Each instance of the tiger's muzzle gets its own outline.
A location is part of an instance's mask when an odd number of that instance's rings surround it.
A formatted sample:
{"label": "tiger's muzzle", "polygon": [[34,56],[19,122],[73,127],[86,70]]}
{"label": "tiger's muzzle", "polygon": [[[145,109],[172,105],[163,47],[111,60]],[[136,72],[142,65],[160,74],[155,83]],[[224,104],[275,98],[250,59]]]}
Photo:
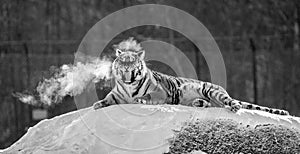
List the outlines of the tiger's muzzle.
{"label": "tiger's muzzle", "polygon": [[134,71],[126,71],[128,72],[123,72],[122,75],[122,81],[127,84],[131,84],[131,83],[135,82],[135,78]]}

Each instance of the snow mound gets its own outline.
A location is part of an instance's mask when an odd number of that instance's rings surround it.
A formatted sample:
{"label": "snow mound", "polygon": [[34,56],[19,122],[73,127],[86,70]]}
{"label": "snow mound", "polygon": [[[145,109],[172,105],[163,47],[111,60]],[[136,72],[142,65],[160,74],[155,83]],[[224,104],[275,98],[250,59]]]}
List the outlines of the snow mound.
{"label": "snow mound", "polygon": [[91,108],[82,109],[49,119],[44,120],[28,130],[26,134],[9,148],[0,151],[0,153],[28,153],[32,154],[75,153],[87,153],[98,154],[107,153],[118,154],[147,153],[147,154],[167,152],[169,146],[167,140],[173,137],[173,130],[180,130],[181,126],[186,122],[193,121],[197,119],[230,119],[238,122],[245,126],[250,124],[251,128],[261,124],[268,124],[283,125],[287,127],[292,128],[300,132],[300,117],[274,115],[262,111],[246,110],[242,109],[235,113],[223,108],[194,108],[185,106],[159,105],[154,106],[150,105],[130,104],[123,105],[116,105],[97,110],[96,111]]}

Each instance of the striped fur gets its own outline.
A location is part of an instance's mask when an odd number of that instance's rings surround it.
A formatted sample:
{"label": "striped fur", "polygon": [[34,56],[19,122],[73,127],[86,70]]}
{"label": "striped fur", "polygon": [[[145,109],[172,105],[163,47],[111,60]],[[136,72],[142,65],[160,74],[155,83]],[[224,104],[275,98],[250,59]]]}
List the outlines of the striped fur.
{"label": "striped fur", "polygon": [[197,83],[186,83],[184,84],[179,88],[181,92],[181,97],[183,101],[187,101],[187,99],[196,98],[196,97],[205,98],[209,101],[216,106],[229,106],[232,111],[236,111],[241,108],[256,110],[260,110],[271,113],[276,114],[285,115],[289,115],[288,111],[283,110],[270,108],[257,105],[246,102],[241,101],[231,98],[225,90],[221,87],[217,85],[207,82],[201,82]]}
{"label": "striped fur", "polygon": [[190,106],[199,106],[206,107],[211,106],[228,107],[235,112],[241,108],[260,110],[276,114],[285,115],[289,114],[287,111],[260,106],[232,99],[224,89],[217,85],[207,82],[200,81],[192,79],[171,76],[147,69],[144,59],[145,53],[140,47],[138,52],[126,45],[131,44],[138,44],[132,39],[126,40],[127,44],[117,47],[116,52],[117,57],[114,61],[112,67],[112,72],[115,78],[115,86],[105,99],[99,101],[94,104],[94,109],[96,109],[115,104],[140,103],[149,104],[178,104]]}

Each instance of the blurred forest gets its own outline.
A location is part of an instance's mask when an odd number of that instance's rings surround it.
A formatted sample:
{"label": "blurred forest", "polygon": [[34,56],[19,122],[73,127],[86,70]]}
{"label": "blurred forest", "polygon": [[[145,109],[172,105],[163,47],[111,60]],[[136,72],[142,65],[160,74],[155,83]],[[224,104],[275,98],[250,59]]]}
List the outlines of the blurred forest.
{"label": "blurred forest", "polygon": [[[107,15],[122,8],[140,4],[162,4],[176,7],[190,13],[205,25],[214,37],[221,51],[225,61],[227,74],[227,91],[234,98],[270,107],[286,109],[293,115],[300,116],[300,53],[299,48],[300,0],[189,0],[185,1],[179,0],[57,0],[0,0],[0,88],[0,149],[9,146],[24,134],[28,128],[36,123],[32,116],[33,107],[22,103],[10,94],[15,91],[25,91],[34,89],[42,78],[49,76],[49,69],[53,66],[59,66],[66,63],[73,63],[74,55],[84,35],[93,25]],[[197,70],[198,77],[202,80],[209,81],[210,77],[207,65],[202,55],[191,41],[178,32],[158,26],[142,26],[127,30],[111,41],[110,45],[132,36],[141,41],[148,39],[161,40],[173,44],[187,55]],[[72,98],[68,97],[59,105],[47,109],[49,118],[76,109]],[[103,98],[110,88],[106,89],[98,89],[99,96]],[[155,69],[164,64],[154,62],[151,68]],[[168,66],[157,69],[168,74]],[[107,46],[106,51],[112,51],[111,47]]]}

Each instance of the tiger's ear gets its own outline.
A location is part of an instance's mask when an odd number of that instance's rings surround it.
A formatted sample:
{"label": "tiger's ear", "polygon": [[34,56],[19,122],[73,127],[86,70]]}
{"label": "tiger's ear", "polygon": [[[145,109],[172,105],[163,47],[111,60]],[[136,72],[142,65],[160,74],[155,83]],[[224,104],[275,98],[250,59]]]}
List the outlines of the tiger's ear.
{"label": "tiger's ear", "polygon": [[122,51],[120,49],[116,49],[116,55],[118,58],[121,53],[122,55]]}
{"label": "tiger's ear", "polygon": [[140,50],[137,54],[140,59],[144,59],[145,57],[145,51],[143,49],[141,52]]}

